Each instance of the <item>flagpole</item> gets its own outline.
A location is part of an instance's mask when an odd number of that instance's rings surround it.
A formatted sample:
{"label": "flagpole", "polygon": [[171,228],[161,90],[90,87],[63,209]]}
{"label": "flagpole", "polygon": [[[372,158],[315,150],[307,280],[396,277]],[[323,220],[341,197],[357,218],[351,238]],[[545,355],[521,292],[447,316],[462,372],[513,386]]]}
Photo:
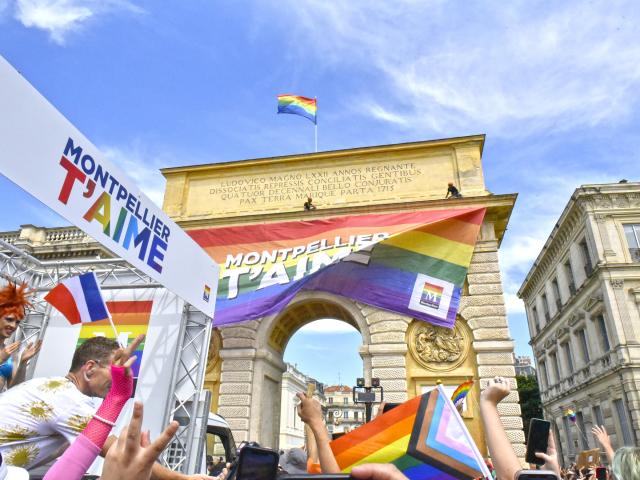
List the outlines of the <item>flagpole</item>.
{"label": "flagpole", "polygon": [[317,126],[317,97],[314,97],[314,99],[316,103],[316,113],[314,125],[315,141],[315,153],[319,152],[318,151],[318,145]]}
{"label": "flagpole", "polygon": [[121,343],[119,339],[119,336],[112,318],[111,315],[108,316],[109,322],[113,330],[115,336],[115,340],[117,341],[119,346],[122,348],[126,348],[126,346]]}

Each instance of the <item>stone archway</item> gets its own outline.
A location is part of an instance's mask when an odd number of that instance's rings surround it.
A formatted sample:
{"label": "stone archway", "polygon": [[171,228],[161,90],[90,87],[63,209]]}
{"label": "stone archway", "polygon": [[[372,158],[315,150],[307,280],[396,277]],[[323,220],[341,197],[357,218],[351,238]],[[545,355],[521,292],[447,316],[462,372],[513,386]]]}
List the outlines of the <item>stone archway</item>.
{"label": "stone archway", "polygon": [[[481,164],[484,136],[467,137],[389,145],[168,169],[163,170],[167,182],[163,209],[185,229],[194,229],[263,224],[274,222],[317,220],[339,216],[476,207],[486,207],[486,214],[468,271],[467,280],[458,312],[466,322],[473,360],[480,389],[494,375],[509,377],[514,384],[513,346],[508,329],[497,251],[506,230],[516,196],[512,194],[493,194],[486,189]],[[217,398],[218,412],[229,420],[237,441],[249,439],[272,445],[279,413],[262,399],[277,397],[283,369],[282,352],[291,335],[315,314],[325,311],[357,326],[363,337],[360,353],[364,361],[366,377],[380,377],[388,401],[403,401],[416,394],[416,379],[434,377],[424,365],[408,365],[407,330],[413,319],[339,297],[306,291],[297,296],[285,311],[280,314],[221,328],[222,347],[219,380],[213,381],[219,370],[211,369],[211,386],[219,385]],[[524,440],[517,391],[499,405],[503,423],[518,455],[524,457]],[[453,180],[465,196],[459,199],[444,199],[446,183]],[[319,200],[317,211],[305,211],[301,206],[309,193]],[[453,382],[460,369],[442,373]]]}
{"label": "stone archway", "polygon": [[[321,292],[306,291],[297,295],[287,308],[278,314],[236,326],[221,328],[222,344],[220,355],[222,359],[221,382],[217,410],[229,421],[237,441],[249,439],[267,446],[277,447],[279,429],[280,395],[280,382],[286,367],[283,361],[283,356],[287,343],[297,330],[308,323],[323,318],[334,318],[350,324],[360,332],[363,341],[358,351],[363,360],[364,377],[369,381],[373,370],[373,352],[382,346],[381,355],[388,358],[395,357],[395,363],[401,366],[404,379],[404,356],[407,346],[401,342],[394,347],[394,342],[398,337],[383,338],[378,324],[389,320],[395,324],[395,319],[389,319],[393,314],[386,312],[381,316],[382,311],[358,304],[349,299]],[[406,382],[395,377],[382,380],[384,386],[395,400],[406,400]],[[396,333],[401,334],[401,330],[406,327],[407,319]],[[392,333],[387,326],[385,332]]]}

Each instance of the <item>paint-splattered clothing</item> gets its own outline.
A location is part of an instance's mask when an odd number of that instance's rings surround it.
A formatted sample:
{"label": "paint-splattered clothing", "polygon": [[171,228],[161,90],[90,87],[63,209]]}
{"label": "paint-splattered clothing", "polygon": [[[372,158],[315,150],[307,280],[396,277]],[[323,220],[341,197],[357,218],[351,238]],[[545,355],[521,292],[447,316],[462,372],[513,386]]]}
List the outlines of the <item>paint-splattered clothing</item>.
{"label": "paint-splattered clothing", "polygon": [[73,383],[64,377],[36,378],[23,383],[0,395],[0,452],[5,462],[10,465],[31,469],[47,463],[59,456],[84,428],[95,412],[91,398],[81,393]]}

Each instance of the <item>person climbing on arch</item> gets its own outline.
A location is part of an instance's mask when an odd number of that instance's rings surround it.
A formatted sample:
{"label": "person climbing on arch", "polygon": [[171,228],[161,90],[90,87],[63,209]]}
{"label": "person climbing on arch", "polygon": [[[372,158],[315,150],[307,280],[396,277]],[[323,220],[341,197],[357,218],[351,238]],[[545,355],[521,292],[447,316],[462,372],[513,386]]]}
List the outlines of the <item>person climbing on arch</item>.
{"label": "person climbing on arch", "polygon": [[462,198],[462,196],[454,185],[453,182],[449,182],[447,192],[445,198]]}
{"label": "person climbing on arch", "polygon": [[307,195],[307,200],[304,204],[304,210],[307,211],[315,210],[317,206],[313,205],[311,196]]}

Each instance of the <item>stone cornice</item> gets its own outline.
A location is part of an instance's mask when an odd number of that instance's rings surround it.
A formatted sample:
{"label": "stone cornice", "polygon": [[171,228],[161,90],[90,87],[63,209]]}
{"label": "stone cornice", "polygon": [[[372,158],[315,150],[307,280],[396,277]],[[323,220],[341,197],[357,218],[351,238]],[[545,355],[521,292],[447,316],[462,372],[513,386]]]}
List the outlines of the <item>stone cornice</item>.
{"label": "stone cornice", "polygon": [[550,269],[559,262],[559,256],[563,255],[579,229],[585,226],[586,215],[592,213],[600,216],[615,215],[619,210],[635,209],[640,208],[640,183],[624,183],[619,184],[583,185],[575,190],[539,254],[528,273],[518,292],[518,297],[524,299],[537,289],[540,283],[545,280]]}
{"label": "stone cornice", "polygon": [[22,225],[20,231],[0,232],[0,239],[14,246],[39,259],[44,260],[68,258],[83,258],[88,257],[111,258],[116,256],[99,243],[78,228],[73,226],[48,228],[29,225]]}
{"label": "stone cornice", "polygon": [[258,158],[243,160],[187,166],[171,167],[159,169],[164,176],[186,173],[193,173],[201,171],[210,171],[264,164],[287,163],[305,160],[332,159],[347,158],[362,154],[372,154],[380,152],[392,152],[439,147],[452,147],[470,144],[479,144],[482,153],[485,139],[485,134],[415,142],[355,148],[285,156]]}
{"label": "stone cornice", "polygon": [[335,208],[323,208],[308,212],[292,211],[266,215],[262,214],[214,219],[207,218],[176,222],[184,229],[191,229],[208,227],[265,223],[265,217],[270,222],[292,221],[299,220],[311,220],[344,215],[358,215],[372,213],[386,213],[415,211],[431,209],[452,208],[487,207],[486,221],[494,223],[496,237],[500,244],[506,229],[518,194],[501,194],[475,197],[468,197],[452,200],[428,200],[361,206],[355,206]]}

